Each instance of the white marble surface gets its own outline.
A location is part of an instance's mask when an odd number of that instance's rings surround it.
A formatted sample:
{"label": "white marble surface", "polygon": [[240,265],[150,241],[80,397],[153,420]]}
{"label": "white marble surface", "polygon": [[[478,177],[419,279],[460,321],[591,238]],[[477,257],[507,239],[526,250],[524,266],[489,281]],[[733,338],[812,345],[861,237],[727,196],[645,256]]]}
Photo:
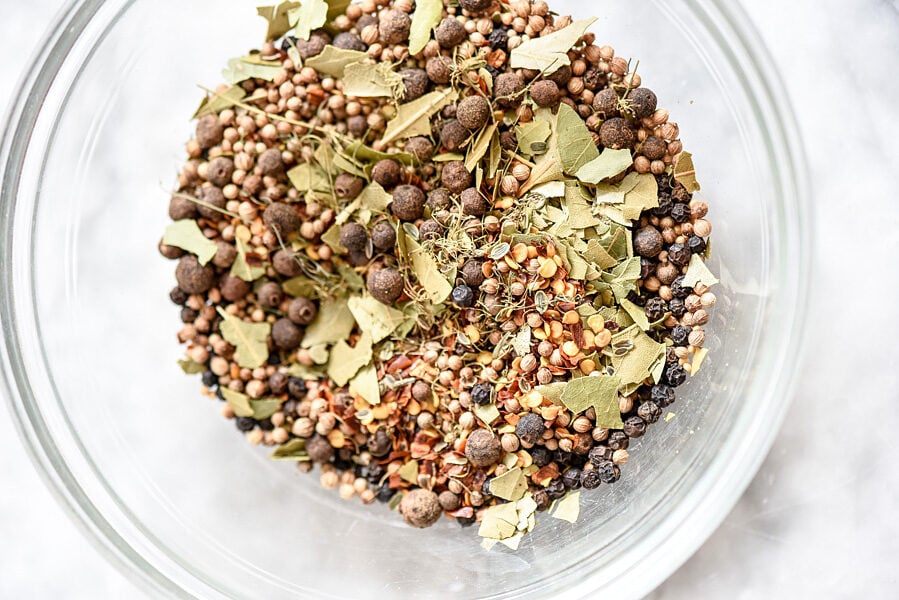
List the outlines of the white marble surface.
{"label": "white marble surface", "polygon": [[[894,141],[899,135],[899,83],[893,69],[899,54],[899,0],[812,1],[742,0],[776,59],[805,137],[814,186],[816,244],[807,354],[800,370],[799,386],[783,430],[754,482],[727,520],[694,557],[650,596],[656,600],[691,598],[897,597],[899,551],[899,447],[892,436],[899,425],[899,354],[894,350],[897,337],[895,259],[899,250],[899,213],[895,190],[899,164]],[[0,419],[0,598],[68,598],[135,597],[131,582],[104,561],[66,516],[35,473],[8,419]],[[0,104],[16,91],[15,82],[24,55],[39,39],[45,24],[61,0],[0,1]]]}

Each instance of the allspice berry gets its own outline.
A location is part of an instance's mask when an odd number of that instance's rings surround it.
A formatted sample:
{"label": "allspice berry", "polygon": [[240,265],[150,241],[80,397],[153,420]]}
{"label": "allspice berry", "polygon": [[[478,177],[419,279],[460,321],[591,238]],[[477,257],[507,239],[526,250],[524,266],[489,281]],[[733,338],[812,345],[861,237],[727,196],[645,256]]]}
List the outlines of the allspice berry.
{"label": "allspice berry", "polygon": [[300,274],[302,270],[301,266],[296,257],[295,253],[280,248],[272,257],[272,264],[276,272],[285,277],[294,277]]}
{"label": "allspice berry", "polygon": [[604,147],[615,149],[632,148],[635,142],[635,135],[625,119],[617,117],[603,122],[599,132],[601,143]]}
{"label": "allspice berry", "polygon": [[427,138],[422,136],[419,136],[408,139],[405,143],[404,151],[415,157],[418,161],[423,162],[429,161],[432,157],[434,152],[434,144]]}
{"label": "allspice berry", "polygon": [[306,440],[305,447],[307,453],[312,461],[318,463],[327,463],[334,457],[334,449],[326,438],[318,434],[316,434]]}
{"label": "allspice berry", "polygon": [[288,309],[288,318],[293,322],[299,325],[307,325],[313,321],[317,313],[317,309],[315,303],[310,299],[303,297],[296,297],[290,303]]}
{"label": "allspice berry", "polygon": [[217,267],[224,269],[230,268],[237,256],[237,249],[231,244],[222,240],[216,240],[216,252],[212,259],[212,263]]}
{"label": "allspice berry", "polygon": [[219,288],[223,298],[230,302],[236,302],[243,299],[252,289],[251,284],[239,278],[226,274],[221,279],[219,283]]}
{"label": "allspice berry", "polygon": [[332,45],[339,49],[352,50],[363,52],[367,50],[367,46],[358,34],[347,32],[342,32],[335,36]]}
{"label": "allspice berry", "polygon": [[641,150],[642,154],[651,160],[658,160],[663,158],[667,151],[667,144],[659,138],[654,136],[650,136],[642,143]]}
{"label": "allspice berry", "polygon": [[217,115],[207,115],[198,120],[195,135],[196,140],[202,149],[208,149],[220,143],[223,139],[224,127],[220,122]]}
{"label": "allspice berry", "polygon": [[391,305],[402,295],[404,287],[404,283],[402,275],[396,270],[385,266],[384,268],[369,271],[366,282],[369,293],[377,300],[387,305]]}
{"label": "allspice berry", "polygon": [[425,528],[434,524],[439,518],[442,511],[437,494],[432,491],[421,488],[416,488],[403,496],[399,506],[399,510],[403,516],[405,522],[412,527],[421,528]]}
{"label": "allspice berry", "polygon": [[426,67],[426,72],[430,80],[436,84],[443,85],[448,84],[451,78],[453,65],[452,58],[440,55],[427,60]]}
{"label": "allspice berry", "polygon": [[654,226],[647,226],[639,229],[633,236],[633,243],[634,251],[641,256],[649,258],[655,257],[661,252],[664,242],[662,235]]}
{"label": "allspice berry", "polygon": [[516,434],[525,447],[530,447],[537,443],[542,437],[545,430],[544,420],[541,416],[534,413],[527,413],[520,418],[516,426]]}
{"label": "allspice berry", "polygon": [[190,219],[195,217],[197,210],[197,204],[189,199],[182,197],[173,195],[170,199],[170,202],[168,212],[170,218],[175,221],[185,219]]}
{"label": "allspice berry", "polygon": [[567,65],[563,65],[554,72],[546,77],[557,84],[560,88],[566,86],[571,80],[573,76],[573,72],[571,66]]}
{"label": "allspice berry", "polygon": [[499,438],[495,436],[490,432],[485,429],[478,429],[471,433],[466,440],[465,455],[471,464],[477,467],[486,467],[494,464],[499,461],[502,455],[502,448]]}
{"label": "allspice berry", "polygon": [[266,282],[259,287],[256,293],[257,299],[261,305],[270,308],[276,307],[281,303],[283,296],[281,286],[275,282]]}
{"label": "allspice berry", "polygon": [[303,60],[316,56],[322,52],[324,48],[329,42],[329,36],[325,36],[317,33],[311,36],[309,40],[296,39],[294,43],[300,56]]}
{"label": "allspice berry", "polygon": [[514,130],[509,131],[505,131],[500,134],[500,144],[503,149],[511,151],[517,151],[518,145],[517,136]]}
{"label": "allspice berry", "polygon": [[445,188],[438,188],[429,192],[427,199],[427,205],[432,214],[438,211],[448,209],[452,203],[449,191]]}
{"label": "allspice berry", "polygon": [[423,191],[416,187],[411,185],[403,185],[396,188],[393,193],[393,201],[391,205],[391,210],[396,217],[405,221],[414,221],[422,217],[424,211],[425,195]]}
{"label": "allspice berry", "polygon": [[260,168],[263,174],[269,176],[276,176],[284,172],[284,165],[280,150],[276,148],[270,148],[261,154],[257,160],[257,164]]}
{"label": "allspice berry", "polygon": [[423,69],[406,69],[399,72],[399,74],[402,78],[405,92],[402,102],[410,102],[423,96],[428,90],[430,82],[427,72]]}
{"label": "allspice berry", "polygon": [[419,227],[419,236],[420,240],[425,241],[433,240],[442,237],[443,233],[443,228],[440,224],[433,220],[425,220]]}
{"label": "allspice berry", "polygon": [[365,185],[365,181],[361,178],[347,173],[341,173],[336,178],[334,184],[334,189],[339,198],[352,200],[356,198],[362,191]]}
{"label": "allspice berry", "polygon": [[413,385],[411,390],[413,398],[420,402],[426,402],[432,400],[432,389],[430,384],[422,380],[418,380]]}
{"label": "allspice berry", "polygon": [[392,159],[383,159],[375,163],[372,169],[371,176],[373,180],[386,189],[394,187],[400,183],[402,175],[402,169],[399,163]]}
{"label": "allspice berry", "polygon": [[450,152],[455,152],[464,146],[469,139],[471,134],[469,130],[457,120],[450,120],[445,123],[441,129],[440,140],[443,147]]}
{"label": "allspice berry", "polygon": [[464,27],[456,18],[448,17],[441,21],[436,29],[435,36],[437,41],[442,48],[451,49],[465,41],[469,37]]}
{"label": "allspice berry", "polygon": [[462,9],[467,11],[470,13],[476,13],[488,9],[492,4],[492,0],[459,0],[459,4]]}
{"label": "allspice berry", "polygon": [[404,12],[397,10],[386,10],[381,13],[378,28],[381,41],[386,44],[393,45],[397,45],[402,44],[408,40],[411,23],[411,19],[409,15]]}
{"label": "allspice berry", "polygon": [[487,99],[479,95],[474,95],[466,98],[459,103],[457,107],[457,119],[463,126],[470,130],[476,130],[485,126],[490,118],[491,110],[491,106]]}
{"label": "allspice berry", "polygon": [[466,261],[463,265],[461,275],[467,285],[474,288],[478,288],[483,283],[486,278],[483,271],[484,262],[481,259],[473,258]]}
{"label": "allspice berry", "polygon": [[364,227],[360,224],[351,222],[343,225],[340,230],[339,235],[339,243],[349,251],[365,251],[368,240],[368,235]]}
{"label": "allspice berry", "polygon": [[219,187],[223,187],[230,183],[234,170],[234,164],[232,159],[225,157],[217,157],[208,163],[206,175],[207,180]]}
{"label": "allspice berry", "polygon": [[657,98],[654,92],[646,88],[638,87],[630,91],[627,96],[627,100],[630,108],[636,118],[641,119],[651,116],[655,111],[657,107]]}
{"label": "allspice berry", "polygon": [[393,227],[386,221],[382,220],[376,224],[372,230],[371,235],[372,241],[374,248],[382,252],[388,252],[394,249],[396,241],[396,233]]}
{"label": "allspice berry", "polygon": [[288,318],[280,318],[273,323],[271,333],[272,340],[276,347],[282,350],[291,350],[299,346],[303,336],[301,329]]}
{"label": "allspice berry", "polygon": [[461,501],[458,495],[448,490],[440,493],[438,497],[438,501],[442,509],[446,511],[455,511],[460,507]]}
{"label": "allspice berry", "polygon": [[441,176],[441,181],[444,187],[452,193],[458,194],[472,185],[473,181],[472,175],[465,166],[464,161],[452,161],[445,164]]}
{"label": "allspice berry", "polygon": [[534,83],[531,87],[531,96],[536,104],[541,107],[550,107],[554,106],[559,102],[561,95],[558,85],[554,81],[548,80],[542,80]]}
{"label": "allspice berry", "polygon": [[267,206],[263,213],[263,221],[266,227],[274,231],[283,239],[291,235],[299,229],[301,223],[301,219],[298,213],[293,207],[283,203],[273,202]]}
{"label": "allspice berry", "polygon": [[483,216],[489,208],[489,203],[476,188],[472,187],[463,191],[460,198],[463,214],[471,216]]}
{"label": "allspice berry", "polygon": [[619,99],[617,92],[613,89],[609,88],[605,88],[595,93],[593,104],[593,108],[601,118],[607,119],[615,117],[619,115],[618,107]]}
{"label": "allspice berry", "polygon": [[496,78],[494,84],[494,98],[499,105],[507,108],[517,106],[521,101],[520,95],[524,88],[524,83],[519,73],[503,73]]}
{"label": "allspice berry", "polygon": [[207,291],[214,285],[215,279],[215,271],[211,265],[202,266],[195,255],[187,254],[180,259],[176,268],[176,278],[180,289],[189,294],[199,294]]}
{"label": "allspice berry", "polygon": [[222,214],[220,211],[225,209],[227,201],[221,188],[213,185],[208,185],[200,188],[198,195],[200,202],[196,205],[197,211],[203,218],[216,220],[220,218]]}

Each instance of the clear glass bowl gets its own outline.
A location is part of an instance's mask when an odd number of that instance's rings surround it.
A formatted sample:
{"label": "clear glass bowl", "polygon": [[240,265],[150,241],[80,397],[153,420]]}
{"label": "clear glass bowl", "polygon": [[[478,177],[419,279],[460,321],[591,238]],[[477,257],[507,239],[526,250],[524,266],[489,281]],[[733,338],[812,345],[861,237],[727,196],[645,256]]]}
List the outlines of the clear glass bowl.
{"label": "clear glass bowl", "polygon": [[196,84],[215,85],[224,60],[259,42],[263,24],[247,0],[76,1],[61,14],[27,73],[8,119],[0,152],[3,175],[0,241],[0,306],[4,337],[2,360],[5,390],[24,441],[49,485],[106,554],[155,594],[210,598],[367,597],[551,597],[564,590],[573,598],[600,591],[614,598],[636,597],[654,588],[706,539],[738,499],[767,451],[788,403],[802,328],[809,241],[804,164],[792,112],[769,56],[741,10],[725,0],[552,2],[555,10],[581,17],[596,13],[598,40],[640,60],[639,73],[680,125],[685,146],[694,153],[715,228],[712,268],[722,276],[707,345],[713,351],[699,375],[680,389],[671,422],[661,422],[634,445],[621,482],[583,495],[581,519],[574,526],[544,516],[518,552],[481,550],[476,532],[445,521],[425,532],[409,529],[383,506],[344,502],[286,464],[269,462],[264,450],[247,445],[177,365],[177,311],[166,299],[175,266],[157,256],[156,244],[165,225],[168,194],[192,126],[188,119],[202,95]]}

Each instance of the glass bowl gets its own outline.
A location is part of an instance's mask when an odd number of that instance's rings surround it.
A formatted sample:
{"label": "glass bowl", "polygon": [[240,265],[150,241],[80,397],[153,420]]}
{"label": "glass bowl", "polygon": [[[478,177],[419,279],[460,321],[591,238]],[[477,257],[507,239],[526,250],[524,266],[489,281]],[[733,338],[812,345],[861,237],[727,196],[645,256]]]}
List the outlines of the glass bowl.
{"label": "glass bowl", "polygon": [[685,145],[694,155],[715,228],[712,267],[722,280],[709,329],[710,355],[699,374],[679,390],[673,418],[634,443],[620,483],[583,494],[581,518],[574,526],[545,516],[517,552],[480,549],[477,533],[445,520],[427,531],[411,530],[383,506],[344,502],[286,464],[268,461],[265,450],[249,446],[219,414],[219,405],[200,396],[198,379],[185,377],[177,365],[177,310],[167,299],[175,266],[159,257],[155,248],[167,220],[168,195],[192,129],[189,119],[203,93],[195,84],[216,85],[223,62],[259,42],[264,24],[246,0],[74,1],[57,19],[27,72],[6,124],[0,156],[3,172],[0,243],[3,388],[24,441],[49,486],[107,555],[154,595],[243,598],[334,597],[552,597],[564,590],[572,598],[599,591],[615,598],[636,597],[654,588],[701,544],[733,506],[765,456],[788,403],[802,331],[809,244],[805,169],[792,111],[768,54],[740,8],[722,0],[552,2],[558,13],[601,17],[593,30],[622,55],[640,58],[639,73],[679,124]]}

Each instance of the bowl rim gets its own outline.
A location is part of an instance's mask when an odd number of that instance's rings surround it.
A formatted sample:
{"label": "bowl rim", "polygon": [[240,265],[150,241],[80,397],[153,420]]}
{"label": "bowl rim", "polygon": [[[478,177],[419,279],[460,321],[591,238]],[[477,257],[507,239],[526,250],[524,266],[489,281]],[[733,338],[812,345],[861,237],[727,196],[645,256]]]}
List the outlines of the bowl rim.
{"label": "bowl rim", "polygon": [[[124,535],[91,499],[82,483],[70,468],[56,440],[50,435],[45,416],[31,395],[18,352],[15,302],[7,280],[0,287],[0,323],[4,342],[0,348],[0,391],[6,397],[13,421],[25,449],[48,489],[101,554],[140,587],[177,597],[190,597],[190,592],[146,558],[141,549],[158,540],[138,523]],[[800,131],[791,105],[782,98],[784,87],[773,60],[758,31],[741,6],[722,0],[697,0],[693,11],[726,54],[732,65],[741,67],[743,76],[753,81],[754,93],[765,107],[766,133],[775,136],[783,173],[775,178],[782,195],[794,200],[791,210],[797,236],[789,241],[791,253],[784,280],[794,290],[792,306],[786,307],[795,325],[782,354],[799,358],[804,351],[807,326],[804,308],[808,297],[812,236],[808,175]],[[790,402],[768,402],[752,422],[752,449],[733,442],[727,460],[717,460],[719,469],[703,474],[703,480],[718,476],[698,493],[688,494],[665,520],[666,530],[658,532],[656,544],[645,559],[652,562],[660,574],[658,578],[628,578],[635,583],[619,592],[636,597],[651,591],[686,561],[719,526],[752,480],[771,447]],[[72,0],[57,13],[42,44],[36,49],[16,88],[27,91],[15,96],[4,117],[0,148],[0,269],[5,279],[12,269],[15,202],[21,180],[22,168],[36,122],[41,114],[42,105],[71,49],[103,6],[105,0]],[[788,400],[797,380],[783,365],[772,377],[773,386]],[[595,591],[596,572],[573,584],[568,592],[578,598]],[[225,593],[209,580],[200,580],[211,592]],[[178,567],[190,571],[194,580],[201,579],[197,573],[179,562]],[[122,12],[134,1],[126,0]]]}

